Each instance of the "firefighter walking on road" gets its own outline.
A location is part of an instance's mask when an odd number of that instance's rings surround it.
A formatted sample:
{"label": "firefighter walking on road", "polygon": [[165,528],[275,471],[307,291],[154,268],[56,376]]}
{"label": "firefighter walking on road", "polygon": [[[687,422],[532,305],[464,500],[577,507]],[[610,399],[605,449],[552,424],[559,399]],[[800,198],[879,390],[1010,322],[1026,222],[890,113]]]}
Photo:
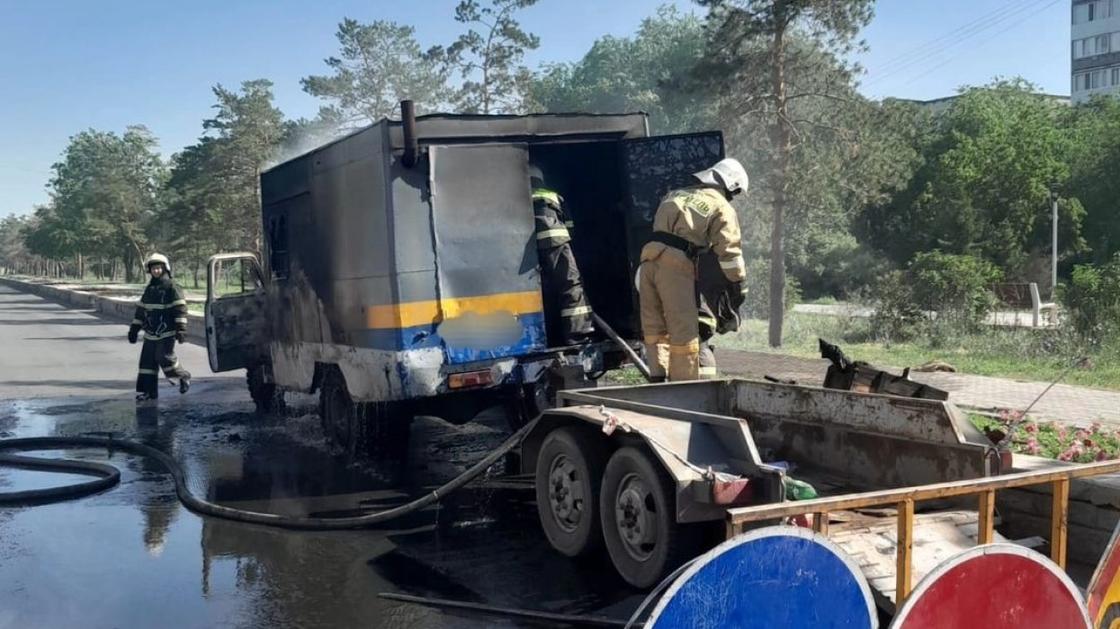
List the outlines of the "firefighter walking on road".
{"label": "firefighter walking on road", "polygon": [[183,343],[185,339],[187,316],[186,300],[181,290],[172,280],[170,263],[166,256],[154,252],[144,263],[151,278],[138,304],[128,334],[129,343],[136,344],[142,330],[144,341],[140,356],[136,388],[138,401],[158,398],[159,373],[161,369],[166,377],[179,379],[179,393],[186,393],[190,385],[191,375],[181,365],[174,351],[175,342]]}
{"label": "firefighter walking on road", "polygon": [[641,250],[639,276],[640,315],[651,375],[656,380],[684,381],[700,378],[700,338],[696,273],[696,257],[709,249],[715,254],[724,276],[739,287],[736,309],[741,305],[745,282],[745,270],[741,249],[741,234],[736,212],[729,202],[735,196],[748,190],[748,175],[736,159],[723,159],[708,169],[694,174],[698,185],[672,191],[664,197],[655,214],[651,239]]}
{"label": "firefighter walking on road", "polygon": [[546,187],[541,168],[530,164],[530,173],[538,255],[540,267],[543,302],[549,338],[563,345],[572,345],[588,340],[594,329],[591,318],[592,311],[585,297],[581,275],[571,248],[571,233],[574,225],[565,212],[562,197]]}

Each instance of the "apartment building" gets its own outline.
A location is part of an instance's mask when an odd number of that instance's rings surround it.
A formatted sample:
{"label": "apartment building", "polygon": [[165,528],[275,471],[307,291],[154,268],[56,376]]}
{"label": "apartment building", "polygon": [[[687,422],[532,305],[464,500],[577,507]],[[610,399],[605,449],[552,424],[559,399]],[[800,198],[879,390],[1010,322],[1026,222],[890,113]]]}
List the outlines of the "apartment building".
{"label": "apartment building", "polygon": [[1071,96],[1074,103],[1085,102],[1095,94],[1120,94],[1120,0],[1072,0],[1071,31],[1072,46],[1071,57]]}

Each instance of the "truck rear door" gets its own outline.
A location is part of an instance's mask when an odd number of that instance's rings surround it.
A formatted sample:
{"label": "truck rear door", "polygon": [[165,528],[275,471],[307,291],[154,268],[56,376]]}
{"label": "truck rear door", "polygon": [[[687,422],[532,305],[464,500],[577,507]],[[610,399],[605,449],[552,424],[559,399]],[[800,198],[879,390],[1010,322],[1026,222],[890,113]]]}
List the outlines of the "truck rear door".
{"label": "truck rear door", "polygon": [[208,261],[207,276],[207,298],[205,308],[205,322],[208,356],[212,371],[219,372],[251,367],[268,356],[268,321],[265,315],[265,286],[261,269],[255,255],[249,252],[213,255]]}
{"label": "truck rear door", "polygon": [[528,171],[528,152],[525,144],[430,146],[431,206],[435,243],[440,321],[436,329],[448,363],[453,364],[527,354],[547,348]]}
{"label": "truck rear door", "polygon": [[[654,215],[662,197],[673,189],[695,184],[692,174],[709,167],[724,157],[723,133],[717,131],[633,139],[622,141],[622,161],[624,184],[624,208],[626,212],[627,242],[632,278],[637,268],[641,249],[650,237]],[[635,330],[641,330],[636,321],[637,305],[633,309]],[[636,305],[637,295],[635,289],[634,298]]]}

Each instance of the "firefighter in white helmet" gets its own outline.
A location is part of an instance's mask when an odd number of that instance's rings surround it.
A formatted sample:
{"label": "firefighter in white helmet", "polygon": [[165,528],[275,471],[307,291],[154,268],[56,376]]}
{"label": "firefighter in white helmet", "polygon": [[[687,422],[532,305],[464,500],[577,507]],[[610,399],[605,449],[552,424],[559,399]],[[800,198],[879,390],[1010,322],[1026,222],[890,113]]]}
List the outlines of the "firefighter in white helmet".
{"label": "firefighter in white helmet", "polygon": [[171,266],[167,257],[158,253],[153,253],[145,260],[145,266],[151,278],[138,304],[128,334],[129,342],[135,344],[142,330],[144,341],[140,357],[136,383],[137,401],[158,398],[159,372],[161,368],[166,377],[179,379],[179,393],[186,393],[190,385],[191,375],[181,365],[174,351],[175,342],[183,343],[185,339],[187,316],[186,301],[182,291],[173,281],[171,275]]}
{"label": "firefighter in white helmet", "polygon": [[664,197],[655,214],[651,238],[641,251],[639,298],[642,327],[651,373],[655,380],[694,380],[700,376],[700,342],[696,277],[696,258],[701,252],[712,250],[725,277],[739,287],[736,309],[741,305],[745,288],[745,271],[741,247],[741,233],[736,213],[729,200],[748,189],[748,176],[739,161],[730,158],[721,160],[710,168],[694,174],[696,185],[672,191]]}

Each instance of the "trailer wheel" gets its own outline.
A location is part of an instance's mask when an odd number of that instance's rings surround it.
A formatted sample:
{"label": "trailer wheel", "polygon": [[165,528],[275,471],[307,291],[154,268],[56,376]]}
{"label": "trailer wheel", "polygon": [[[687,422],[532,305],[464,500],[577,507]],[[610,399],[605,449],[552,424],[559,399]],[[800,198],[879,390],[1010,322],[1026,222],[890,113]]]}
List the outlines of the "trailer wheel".
{"label": "trailer wheel", "polygon": [[351,457],[355,456],[360,437],[360,423],[358,419],[358,405],[353,402],[341,372],[336,368],[331,368],[325,374],[320,391],[320,418],[328,438],[344,450]]}
{"label": "trailer wheel", "polygon": [[600,496],[603,534],[608,552],[617,571],[626,582],[637,588],[648,588],[658,583],[666,574],[680,565],[687,557],[689,532],[676,522],[674,490],[671,479],[645,450],[629,446],[618,450],[612,455],[605,468]]}
{"label": "trailer wheel", "polygon": [[605,439],[575,426],[563,426],[552,431],[545,437],[538,456],[536,470],[536,498],[541,525],[552,547],[567,556],[576,557],[601,548],[602,537],[599,513],[599,493],[603,469],[607,453]]}
{"label": "trailer wheel", "polygon": [[267,383],[264,379],[264,365],[256,365],[247,369],[246,377],[248,387],[251,397],[255,404],[257,412],[263,414],[275,413],[283,410],[285,406],[284,393],[273,383]]}

